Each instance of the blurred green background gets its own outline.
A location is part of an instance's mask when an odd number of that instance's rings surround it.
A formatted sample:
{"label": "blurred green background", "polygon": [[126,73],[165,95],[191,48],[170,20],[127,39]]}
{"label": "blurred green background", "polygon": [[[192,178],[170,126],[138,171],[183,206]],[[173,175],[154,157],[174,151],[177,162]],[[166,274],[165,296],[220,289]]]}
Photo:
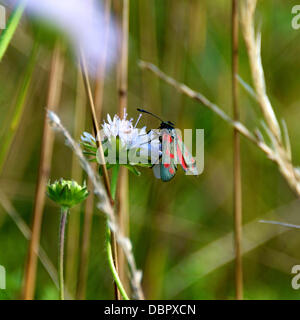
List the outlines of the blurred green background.
{"label": "blurred green background", "polygon": [[[232,115],[231,96],[231,1],[221,0],[210,1],[190,0],[140,0],[130,2],[129,67],[129,92],[128,109],[129,117],[137,118],[136,108],[141,106],[175,123],[180,128],[205,128],[205,171],[198,177],[185,176],[181,169],[170,183],[164,183],[155,179],[151,170],[144,169],[140,178],[129,173],[130,234],[138,267],[143,270],[143,285],[147,299],[234,299],[233,208],[233,181],[232,128],[200,104],[182,95],[147,71],[142,71],[138,66],[139,59],[152,62],[169,75],[202,93],[222,108],[227,114]],[[300,264],[300,231],[259,224],[257,221],[272,211],[278,220],[300,224],[300,203],[295,202],[296,198],[274,164],[250,142],[242,138],[241,143],[244,238],[251,248],[243,255],[245,299],[299,299],[300,292],[291,287],[291,269],[294,264]],[[300,156],[300,141],[299,118],[300,31],[291,28],[291,8],[298,1],[258,0],[257,21],[262,33],[262,58],[269,95],[279,119],[284,118],[288,126],[295,164]],[[37,61],[24,112],[0,177],[0,191],[25,221],[31,226],[35,189],[40,153],[42,131],[47,92],[51,54],[51,43],[44,38],[39,48]],[[24,17],[0,65],[0,140],[4,139],[15,107],[17,94],[21,87],[37,27],[33,28],[28,18]],[[28,244],[3,206],[3,200],[0,196],[0,264],[5,266],[7,275],[7,290],[0,290],[0,299],[18,299],[21,295]],[[93,218],[86,299],[113,299],[112,279],[104,251],[105,219],[96,209]],[[61,102],[58,113],[66,127],[73,133],[75,107],[77,67],[68,50],[65,55],[65,68]],[[43,220],[41,243],[53,263],[57,264],[59,209],[47,199]],[[71,166],[72,154],[60,135],[56,135],[50,176],[52,180],[62,177],[72,178]],[[262,116],[256,102],[240,87],[241,121],[251,129],[259,127]],[[115,67],[106,76],[105,83],[103,116],[117,114],[118,102]],[[36,299],[57,299],[59,293],[43,267],[39,262],[36,286]],[[239,68],[241,77],[251,84],[248,60],[243,41],[240,36]],[[157,120],[143,115],[140,123],[150,128],[158,126]],[[86,130],[91,131],[90,112],[84,104],[86,116]],[[72,214],[79,215],[82,226],[84,210],[84,205]],[[67,239],[80,246],[82,227],[78,239]],[[69,281],[76,288],[77,276]]]}

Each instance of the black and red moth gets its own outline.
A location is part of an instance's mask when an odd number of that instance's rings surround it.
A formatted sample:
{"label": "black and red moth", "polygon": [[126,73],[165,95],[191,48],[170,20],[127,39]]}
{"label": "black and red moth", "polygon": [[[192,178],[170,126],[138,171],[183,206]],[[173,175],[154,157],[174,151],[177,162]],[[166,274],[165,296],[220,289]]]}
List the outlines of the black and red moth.
{"label": "black and red moth", "polygon": [[[160,144],[161,154],[157,162],[152,167],[155,177],[165,182],[169,181],[175,176],[177,169],[178,162],[187,174],[188,172],[192,175],[198,175],[198,171],[196,167],[196,163],[194,159],[184,144],[180,135],[176,131],[174,125],[171,121],[164,121],[160,118],[152,113],[148,111],[138,108],[137,110],[140,112],[147,113],[160,120],[161,122],[160,126],[158,127]],[[156,132],[155,129],[151,131]]]}

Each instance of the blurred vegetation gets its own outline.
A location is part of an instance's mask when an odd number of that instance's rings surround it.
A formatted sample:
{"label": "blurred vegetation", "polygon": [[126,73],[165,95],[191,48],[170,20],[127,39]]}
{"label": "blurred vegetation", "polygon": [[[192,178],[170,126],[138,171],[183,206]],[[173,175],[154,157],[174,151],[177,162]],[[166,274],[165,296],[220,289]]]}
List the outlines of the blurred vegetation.
{"label": "blurred vegetation", "polygon": [[[143,106],[167,120],[175,122],[178,128],[205,128],[205,170],[199,177],[185,176],[180,169],[172,182],[164,183],[155,179],[151,170],[144,169],[140,177],[129,174],[130,234],[138,266],[144,272],[143,283],[147,299],[234,299],[234,276],[233,243],[229,235],[233,229],[232,129],[214,114],[198,103],[182,95],[147,71],[141,71],[138,66],[139,59],[152,62],[172,77],[201,92],[231,115],[231,69],[230,24],[231,2],[223,0],[207,1],[191,0],[159,0],[145,1],[130,1],[129,70],[129,96],[128,109],[129,117],[137,117],[136,108]],[[300,116],[299,72],[300,32],[291,28],[291,1],[267,0],[258,2],[257,19],[261,23],[262,41],[262,56],[268,92],[278,117],[285,119],[289,130],[295,163],[300,157],[300,132],[298,123]],[[0,189],[27,223],[31,223],[40,152],[44,110],[47,96],[48,74],[52,46],[41,44],[39,48],[23,114],[0,177]],[[246,299],[299,299],[300,293],[291,287],[291,266],[300,262],[300,231],[255,223],[252,234],[245,234],[245,239],[254,242],[267,230],[272,234],[243,256],[244,272],[244,294]],[[289,207],[296,198],[274,164],[266,158],[264,154],[248,141],[241,138],[243,208],[243,221],[245,225],[261,218],[267,213],[281,207],[280,220],[300,224],[298,206]],[[24,17],[0,65],[0,134],[1,144],[9,127],[23,83],[38,30]],[[0,291],[0,299],[18,299],[21,295],[28,243],[0,203],[0,264],[6,267],[8,289]],[[112,279],[104,252],[105,220],[96,209],[93,219],[86,299],[109,299],[113,297]],[[58,112],[67,128],[74,132],[77,67],[71,53],[67,52],[61,103]],[[57,264],[57,250],[59,210],[47,199],[40,242],[55,265]],[[62,177],[71,179],[71,153],[60,136],[56,136],[50,176],[52,180]],[[252,129],[260,125],[261,113],[255,101],[241,87],[240,92],[241,121]],[[105,80],[103,116],[115,114],[119,108],[116,84],[116,70],[112,67]],[[57,299],[59,293],[40,262],[38,267],[36,299]],[[241,37],[239,66],[241,78],[251,84],[247,55]],[[141,123],[151,129],[159,126],[155,119],[143,115]],[[92,126],[88,108],[86,111],[86,130],[92,132]],[[206,250],[216,240],[218,250]],[[84,210],[82,205],[79,215],[82,225]]]}

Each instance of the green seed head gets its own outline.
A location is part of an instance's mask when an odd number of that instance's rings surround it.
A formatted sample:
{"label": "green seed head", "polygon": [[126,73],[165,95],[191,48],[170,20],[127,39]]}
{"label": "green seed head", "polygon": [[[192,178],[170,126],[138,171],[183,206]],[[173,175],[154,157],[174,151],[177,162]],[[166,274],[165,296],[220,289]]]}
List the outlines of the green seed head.
{"label": "green seed head", "polygon": [[61,206],[61,207],[70,208],[78,204],[86,199],[89,193],[87,190],[85,183],[81,187],[76,181],[70,180],[66,180],[62,179],[57,180],[53,183],[48,182],[47,189],[47,194],[49,198]]}

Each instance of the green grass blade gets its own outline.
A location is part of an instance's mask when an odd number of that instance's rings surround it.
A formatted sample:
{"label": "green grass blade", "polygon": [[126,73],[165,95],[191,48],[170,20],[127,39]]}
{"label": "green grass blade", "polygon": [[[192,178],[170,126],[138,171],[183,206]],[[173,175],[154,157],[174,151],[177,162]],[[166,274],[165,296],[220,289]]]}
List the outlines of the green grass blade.
{"label": "green grass blade", "polygon": [[24,78],[19,94],[17,98],[15,109],[12,117],[11,122],[6,132],[5,132],[3,141],[0,150],[0,173],[1,173],[7,154],[9,150],[14,137],[16,131],[19,125],[23,112],[25,105],[25,101],[28,91],[31,80],[36,62],[36,60],[38,49],[38,41],[35,41],[32,49],[27,67],[25,71]]}
{"label": "green grass blade", "polygon": [[0,61],[1,61],[12,38],[18,25],[24,11],[26,3],[26,1],[20,1],[19,5],[14,9],[8,21],[6,29],[4,29],[0,37]]}

